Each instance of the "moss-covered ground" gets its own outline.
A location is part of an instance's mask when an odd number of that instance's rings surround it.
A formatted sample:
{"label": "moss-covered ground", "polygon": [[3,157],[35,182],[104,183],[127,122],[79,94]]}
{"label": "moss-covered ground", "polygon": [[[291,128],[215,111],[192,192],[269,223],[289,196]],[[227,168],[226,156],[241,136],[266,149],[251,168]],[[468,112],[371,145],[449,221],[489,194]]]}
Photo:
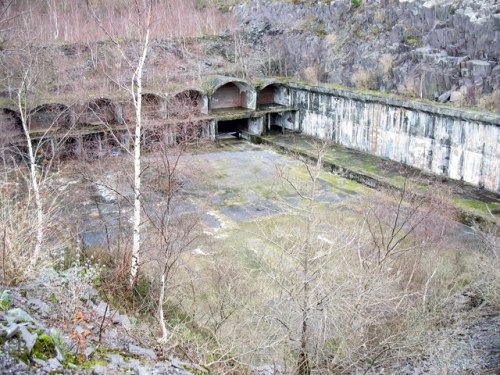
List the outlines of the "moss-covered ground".
{"label": "moss-covered ground", "polygon": [[[334,165],[375,179],[381,182],[398,188],[402,187],[408,177],[417,189],[427,190],[439,177],[429,175],[421,172],[414,168],[395,162],[337,145],[330,144],[324,156],[324,160]],[[491,193],[453,180],[443,179],[443,188],[450,189],[451,193],[451,199],[459,210],[491,220],[500,220],[500,214],[500,199],[498,194]],[[312,149],[314,142],[311,138],[298,134],[278,134],[265,137],[269,142],[287,150],[291,153],[296,152],[313,156]]]}

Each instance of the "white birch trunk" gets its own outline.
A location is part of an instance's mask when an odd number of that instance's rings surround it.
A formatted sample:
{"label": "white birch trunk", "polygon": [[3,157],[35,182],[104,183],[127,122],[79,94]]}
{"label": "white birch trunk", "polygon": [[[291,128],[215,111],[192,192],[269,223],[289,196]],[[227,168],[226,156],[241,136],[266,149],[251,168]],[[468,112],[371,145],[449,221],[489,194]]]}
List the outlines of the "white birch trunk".
{"label": "white birch trunk", "polygon": [[139,268],[141,241],[141,213],[142,209],[141,194],[141,147],[142,125],[142,80],[143,70],[148,50],[149,38],[149,27],[146,32],[142,54],[135,72],[133,85],[135,85],[135,89],[132,90],[135,109],[136,119],[134,139],[134,199],[133,222],[133,235],[132,256],[130,274],[130,284],[131,288],[135,287],[138,278]]}
{"label": "white birch trunk", "polygon": [[36,232],[35,239],[35,243],[32,255],[31,264],[33,267],[37,264],[40,254],[43,238],[43,222],[44,218],[43,209],[41,201],[39,185],[36,173],[35,155],[34,152],[28,126],[28,121],[26,109],[22,102],[22,93],[18,92],[18,108],[20,113],[22,126],[28,151],[29,165],[29,177],[30,187],[33,193],[36,214],[35,231]]}
{"label": "white birch trunk", "polygon": [[158,340],[161,342],[166,342],[168,339],[168,333],[164,319],[164,311],[163,307],[165,294],[166,283],[166,279],[165,272],[163,272],[161,277],[160,294],[158,302],[158,317],[162,333],[162,337]]}

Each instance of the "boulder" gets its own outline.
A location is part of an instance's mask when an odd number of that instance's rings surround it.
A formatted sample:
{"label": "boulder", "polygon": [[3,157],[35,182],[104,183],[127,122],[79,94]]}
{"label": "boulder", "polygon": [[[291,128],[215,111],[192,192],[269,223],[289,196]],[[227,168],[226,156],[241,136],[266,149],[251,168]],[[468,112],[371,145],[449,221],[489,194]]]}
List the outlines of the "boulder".
{"label": "boulder", "polygon": [[31,352],[35,344],[37,339],[37,335],[35,334],[30,333],[26,327],[22,326],[19,328],[20,334],[21,332],[21,337],[25,343],[28,352]]}
{"label": "boulder", "polygon": [[462,101],[464,97],[463,93],[460,91],[452,91],[449,98],[450,102],[454,103]]}
{"label": "boulder", "polygon": [[488,77],[491,73],[492,69],[490,63],[486,61],[480,60],[471,60],[467,62],[467,64],[471,72],[471,74],[474,79]]}
{"label": "boulder", "polygon": [[450,100],[451,95],[451,91],[446,91],[438,97],[438,101],[442,103],[444,103]]}
{"label": "boulder", "polygon": [[107,367],[97,364],[99,365],[95,365],[92,369],[92,373],[95,375],[105,375],[109,372],[108,371]]}
{"label": "boulder", "polygon": [[54,358],[50,358],[52,359],[47,360],[47,367],[51,370],[56,370],[60,368],[62,368],[62,366],[58,359]]}
{"label": "boulder", "polygon": [[50,309],[49,305],[41,300],[36,298],[31,298],[33,299],[29,299],[27,303],[31,310],[38,312],[40,315],[44,316],[48,316],[50,313]]}
{"label": "boulder", "polygon": [[129,345],[128,349],[129,353],[140,356],[144,356],[148,357],[153,360],[154,360],[158,359],[155,353],[152,349],[149,349],[137,346],[133,344],[129,344]]}

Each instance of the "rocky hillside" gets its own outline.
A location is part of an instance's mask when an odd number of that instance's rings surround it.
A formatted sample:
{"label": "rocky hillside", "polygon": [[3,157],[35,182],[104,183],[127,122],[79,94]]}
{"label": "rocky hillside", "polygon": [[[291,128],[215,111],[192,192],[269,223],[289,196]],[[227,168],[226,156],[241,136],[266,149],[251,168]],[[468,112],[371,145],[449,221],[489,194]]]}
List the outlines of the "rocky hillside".
{"label": "rocky hillside", "polygon": [[[372,0],[294,1],[260,0],[244,1],[224,0],[189,1],[190,6],[175,11],[206,18],[206,24],[215,25],[211,33],[193,33],[179,36],[176,24],[155,29],[145,76],[146,86],[162,91],[171,84],[195,84],[210,74],[236,75],[245,78],[258,78],[268,75],[286,76],[310,82],[324,82],[362,89],[385,91],[410,97],[451,102],[458,107],[478,107],[483,110],[496,111],[500,108],[500,6],[496,0],[435,0],[429,1],[405,0]],[[121,63],[115,45],[103,34],[91,34],[82,26],[67,24],[68,35],[87,33],[87,41],[59,39],[65,34],[58,31],[59,40],[24,38],[18,35],[19,24],[9,21],[29,13],[29,4],[15,10],[20,13],[5,14],[4,29],[0,28],[0,60],[6,79],[2,81],[2,96],[8,96],[22,63],[27,60],[23,46],[35,40],[41,48],[37,52],[44,65],[42,90],[45,96],[74,95],[82,90],[92,94],[117,91],[116,82],[128,82],[130,75],[126,65]],[[138,45],[134,35],[120,35],[117,39],[130,56],[137,55]],[[72,16],[70,11],[60,8],[58,16],[61,21]],[[73,11],[85,18],[86,8],[82,5]],[[36,19],[32,17],[25,20],[36,29]],[[118,19],[116,15],[109,21],[123,26]],[[50,13],[42,15],[51,21]]]}
{"label": "rocky hillside", "polygon": [[498,63],[500,52],[500,6],[496,0],[440,0],[422,1],[418,0],[328,1],[291,1],[256,0],[233,7],[233,12],[238,17],[242,30],[248,32],[249,42],[262,46],[262,71],[284,75],[301,75],[304,80],[318,80],[362,88],[395,92],[412,96],[446,101],[451,100],[466,105],[475,104],[480,98],[498,91],[500,84],[500,67]]}

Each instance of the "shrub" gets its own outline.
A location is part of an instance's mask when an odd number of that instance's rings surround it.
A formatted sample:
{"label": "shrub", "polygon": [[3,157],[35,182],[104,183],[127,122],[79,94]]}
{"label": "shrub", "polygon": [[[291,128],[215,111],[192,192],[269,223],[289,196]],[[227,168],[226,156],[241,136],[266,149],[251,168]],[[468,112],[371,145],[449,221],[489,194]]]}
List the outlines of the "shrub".
{"label": "shrub", "polygon": [[398,86],[398,93],[404,96],[409,97],[417,97],[419,96],[419,92],[418,87],[415,81],[415,79],[410,77],[406,79],[403,83]]}
{"label": "shrub", "polygon": [[327,31],[327,24],[324,22],[320,20],[315,17],[306,17],[303,23],[300,28],[303,30],[312,32],[322,39],[326,38],[328,34]]}
{"label": "shrub", "polygon": [[489,94],[483,95],[479,100],[477,105],[480,109],[493,112],[500,113],[500,91],[496,90]]}
{"label": "shrub", "polygon": [[404,42],[413,48],[423,47],[423,43],[421,37],[410,36],[406,38],[405,37]]}
{"label": "shrub", "polygon": [[378,80],[375,74],[365,69],[361,68],[353,73],[352,78],[353,83],[356,88],[363,89],[374,90],[378,88]]}
{"label": "shrub", "polygon": [[391,78],[393,71],[392,73],[394,59],[392,55],[390,54],[383,54],[380,59],[379,62],[382,68],[382,71],[385,78]]}
{"label": "shrub", "polygon": [[362,0],[351,0],[351,7],[352,9],[356,9],[360,7],[362,4]]}
{"label": "shrub", "polygon": [[317,83],[319,82],[321,73],[318,65],[312,65],[314,66],[309,66],[304,69],[302,73],[302,78],[309,83]]}

